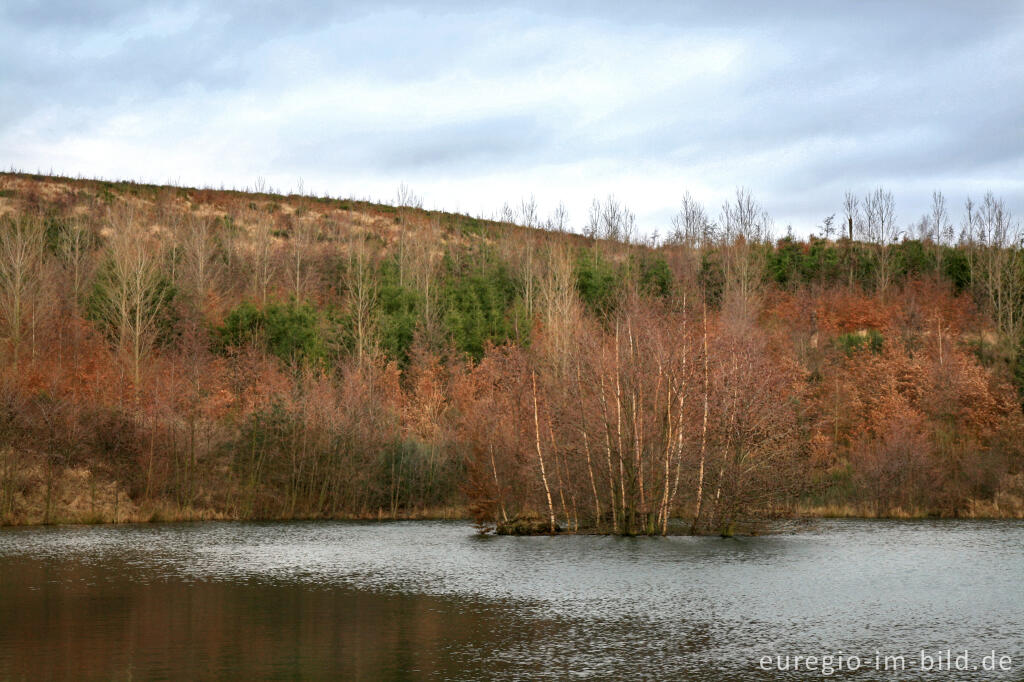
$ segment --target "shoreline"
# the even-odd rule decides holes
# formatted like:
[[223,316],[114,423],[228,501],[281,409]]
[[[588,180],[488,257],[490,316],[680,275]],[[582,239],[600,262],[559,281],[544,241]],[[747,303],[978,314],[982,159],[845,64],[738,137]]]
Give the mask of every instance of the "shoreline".
[[13,521],[0,521],[0,529],[13,528],[53,526],[138,525],[165,523],[240,522],[264,523],[304,521],[326,521],[373,522],[454,520],[472,521],[466,509],[452,506],[402,512],[393,515],[382,510],[375,514],[308,515],[303,514],[255,517],[251,517],[203,509],[168,510],[164,509],[139,509],[117,516],[100,513],[70,517],[57,514],[47,521],[40,519],[25,519]]
[[[137,509],[114,518],[113,514],[100,514],[70,517],[58,515],[47,521],[40,519],[27,519],[0,522],[0,529],[64,526],[93,526],[142,525],[164,523],[192,523],[215,522],[248,523],[281,523],[315,521],[372,522],[383,523],[405,521],[473,521],[466,508],[455,506],[400,512],[396,514],[386,513],[382,510],[375,514],[304,515],[300,514],[259,517],[248,517],[209,510],[186,509],[182,510],[152,509]],[[804,508],[790,519],[778,519],[782,524],[789,521],[806,522],[836,520],[873,521],[1024,521],[1024,515],[1017,510],[977,510],[958,515],[941,515],[920,510],[910,512],[898,508],[879,513],[863,507],[833,505]],[[575,532],[559,532],[554,535],[583,535],[596,533],[582,530]]]

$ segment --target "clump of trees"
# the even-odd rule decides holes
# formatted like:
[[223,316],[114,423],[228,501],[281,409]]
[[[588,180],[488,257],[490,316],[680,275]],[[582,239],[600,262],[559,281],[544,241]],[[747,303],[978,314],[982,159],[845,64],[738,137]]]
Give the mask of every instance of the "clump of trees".
[[[705,305],[653,306],[638,297],[624,303],[607,329],[600,324],[577,328],[580,341],[564,359],[553,353],[547,339],[541,339],[528,351],[513,348],[491,354],[471,372],[469,379],[480,386],[462,411],[468,415],[462,438],[473,446],[469,472],[477,522],[503,530],[515,527],[518,520],[540,516],[549,531],[590,529],[621,534],[664,534],[682,510],[687,530],[729,533],[738,525],[790,510],[796,494],[806,487],[805,465],[807,458],[800,408],[803,383],[795,366],[778,357],[765,339],[753,337],[747,329],[709,322]],[[488,415],[485,424],[477,424],[476,415]]]
[[639,235],[632,212],[614,197],[596,201],[577,235],[563,206],[544,219],[531,197],[492,221],[423,210],[422,198],[403,185],[393,206],[311,196],[232,192],[1,174],[5,213],[0,218],[0,324],[5,362],[0,373],[0,523],[177,518],[395,517],[469,512],[481,528],[500,532],[733,533],[790,514],[1003,516],[1024,514],[1021,405],[1024,394],[1024,260],[1019,223],[993,194],[965,205],[958,232],[943,195],[936,192],[930,212],[901,229],[893,195],[884,189],[845,198],[841,216],[824,219],[819,237],[776,239],[771,218],[750,192],[741,189],[714,215],[687,194],[664,242]]

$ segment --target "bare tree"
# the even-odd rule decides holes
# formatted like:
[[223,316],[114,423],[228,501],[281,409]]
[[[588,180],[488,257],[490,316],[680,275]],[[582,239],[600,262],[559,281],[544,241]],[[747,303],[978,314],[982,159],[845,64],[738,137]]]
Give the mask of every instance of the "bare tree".
[[190,214],[186,219],[185,232],[183,238],[183,264],[188,287],[195,297],[197,306],[201,308],[216,285],[220,272],[220,264],[217,252],[217,243],[213,230],[213,225],[210,219]]
[[560,202],[547,220],[545,226],[549,231],[563,233],[569,231],[569,225],[568,210],[563,202]]
[[32,317],[30,310],[40,283],[41,268],[44,255],[44,231],[39,221],[26,217],[14,220],[5,220],[0,225],[0,312],[4,318],[6,335],[10,343],[14,367],[18,365],[25,327]]
[[516,223],[518,218],[516,210],[506,202],[503,205],[498,218],[498,222],[508,225],[512,225]]
[[587,225],[584,231],[585,236],[596,239],[602,239],[624,243],[632,243],[636,240],[637,232],[635,221],[635,214],[617,200],[613,195],[609,195],[603,204],[595,197],[589,212]]
[[401,183],[397,189],[395,203],[396,208],[405,209],[423,209],[423,201],[422,197],[418,195],[405,183]]
[[831,240],[836,233],[836,228],[834,223],[835,219],[835,214],[832,214],[824,219],[820,228],[822,238],[826,240]]
[[523,198],[520,203],[519,215],[522,226],[534,228],[539,226],[539,219],[536,198],[531,194],[529,198]]
[[395,203],[400,227],[398,241],[398,273],[400,286],[406,286],[406,275],[409,265],[409,254],[408,243],[410,238],[409,229],[410,217],[414,211],[423,209],[423,199],[412,191],[408,184],[402,183],[397,190]]
[[932,204],[929,212],[921,216],[919,220],[911,227],[915,237],[932,251],[938,269],[941,273],[943,250],[944,246],[953,243],[953,230],[943,194],[936,190],[932,194]]
[[989,191],[985,196],[974,218],[975,260],[976,288],[980,290],[1000,332],[1012,339],[1020,338],[1024,325],[1024,262],[1021,256],[1021,227],[1013,218],[1002,199],[998,199]]
[[750,243],[769,243],[773,236],[773,222],[768,214],[746,188],[737,188],[734,203],[727,201],[723,204],[720,223],[722,230],[722,238],[729,242],[740,240]]
[[892,244],[898,239],[899,232],[895,222],[895,206],[893,193],[880,187],[865,196],[863,202],[864,219],[861,227],[862,235],[865,240],[875,244]]
[[876,289],[882,293],[887,290],[894,275],[895,255],[891,247],[897,240],[900,234],[895,222],[895,205],[893,193],[880,187],[864,197],[863,204],[864,219],[862,223],[862,238],[873,245],[876,258]]
[[854,238],[856,225],[860,222],[860,202],[858,197],[848,190],[845,194],[843,207],[847,233],[847,237],[851,242]]
[[737,188],[734,203],[727,201],[723,204],[720,221],[723,247],[727,293],[734,295],[741,303],[743,313],[749,313],[760,290],[763,277],[766,250],[764,246],[771,242],[773,234],[773,220],[745,188]]
[[534,311],[534,304],[536,297],[536,290],[538,265],[535,252],[535,244],[532,235],[527,237],[519,250],[521,257],[520,271],[523,289],[522,294],[525,311],[528,318],[532,319]]
[[441,256],[434,251],[440,240],[441,229],[439,219],[435,217],[416,234],[408,243],[407,250],[409,264],[409,281],[414,289],[419,293],[422,305],[421,331],[427,346],[431,348],[440,343],[443,333],[439,306],[437,304],[436,280]]
[[79,219],[71,219],[60,233],[58,241],[58,252],[64,268],[70,280],[71,292],[71,304],[76,311],[81,303],[86,279],[89,274],[90,257],[93,247],[93,235],[82,223]]
[[848,276],[848,287],[853,288],[855,280],[857,262],[854,243],[855,231],[859,231],[859,226],[861,221],[860,202],[858,197],[851,191],[847,191],[844,196],[843,208],[844,214],[846,237],[848,241],[845,252]]
[[550,247],[547,270],[541,281],[539,296],[543,310],[545,323],[545,331],[552,350],[555,363],[562,369],[566,370],[569,352],[573,344],[573,334],[581,314],[580,304],[578,299],[572,255],[568,248],[560,244],[555,244]]
[[954,239],[953,228],[946,205],[945,198],[941,191],[934,191],[932,194],[932,202],[930,216],[930,225],[933,237],[937,244],[944,245],[951,245]]
[[[970,196],[965,199],[964,212],[961,223],[960,241],[962,245],[970,246],[975,242],[975,238],[977,221],[977,216],[974,203]],[[968,252],[970,255],[970,248]]]
[[307,218],[297,218],[291,232],[291,253],[289,261],[289,273],[295,299],[299,301],[303,299],[309,282],[309,262],[314,247],[319,237],[319,227],[313,219]]
[[668,243],[684,245],[690,248],[707,248],[715,239],[714,231],[715,227],[702,204],[686,192],[683,197],[679,212],[671,219],[673,230],[667,240]]
[[108,243],[106,268],[101,272],[96,292],[96,308],[112,332],[118,349],[127,360],[136,389],[140,383],[141,366],[156,340],[159,322],[168,302],[169,291],[161,266],[161,251],[159,242],[144,229],[130,208],[125,207],[111,213],[110,219],[112,234]]
[[348,263],[343,277],[347,293],[348,307],[352,322],[353,348],[360,367],[371,358],[376,347],[376,321],[375,316],[377,300],[377,289],[373,264],[365,239],[360,235],[353,235],[348,245]]
[[270,217],[263,215],[257,215],[252,230],[252,240],[253,244],[251,282],[253,295],[259,300],[262,306],[266,305],[268,290],[276,274],[276,269],[273,257],[273,231]]

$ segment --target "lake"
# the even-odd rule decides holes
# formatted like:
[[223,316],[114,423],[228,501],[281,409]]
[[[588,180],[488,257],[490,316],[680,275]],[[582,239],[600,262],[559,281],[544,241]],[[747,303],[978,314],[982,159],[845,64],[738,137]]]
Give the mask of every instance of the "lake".
[[1024,522],[970,521],[824,521],[770,535],[749,538],[479,537],[466,522],[347,523],[343,522],[157,524],[128,526],[52,527],[0,530],[0,679],[195,679],[200,678],[455,679],[675,679],[698,680],[815,679],[1024,679]]

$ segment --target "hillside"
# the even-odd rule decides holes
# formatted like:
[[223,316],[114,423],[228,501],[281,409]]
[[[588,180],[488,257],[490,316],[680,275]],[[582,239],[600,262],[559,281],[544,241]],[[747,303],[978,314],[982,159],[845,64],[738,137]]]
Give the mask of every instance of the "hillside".
[[598,207],[585,236],[540,227],[527,209],[500,222],[424,210],[409,191],[397,207],[342,199],[107,182],[0,173],[0,336],[5,360],[0,378],[0,524],[208,518],[364,518],[472,515],[482,527],[515,533],[558,528],[627,533],[669,532],[670,517],[693,532],[729,532],[774,516],[793,514],[1024,516],[1024,353],[1024,261],[1017,224],[991,195],[967,213],[955,244],[943,226],[921,239],[896,238],[867,211],[856,214],[857,238],[772,239],[763,211],[743,192],[715,224],[693,203],[664,243],[637,243],[628,214],[610,202]]

